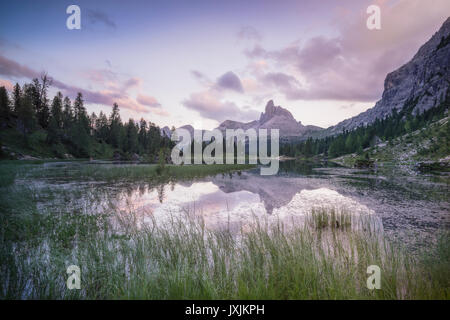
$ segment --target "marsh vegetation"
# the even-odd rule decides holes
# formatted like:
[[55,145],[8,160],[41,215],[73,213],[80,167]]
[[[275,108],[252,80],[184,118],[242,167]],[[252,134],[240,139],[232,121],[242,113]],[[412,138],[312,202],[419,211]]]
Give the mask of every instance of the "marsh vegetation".
[[[150,184],[159,184],[154,166],[68,165],[53,164],[46,165],[8,163],[1,166],[0,207],[0,297],[6,299],[265,299],[448,299],[450,295],[450,242],[448,231],[440,230],[433,244],[410,253],[406,247],[388,241],[385,235],[372,228],[355,228],[354,212],[320,206],[309,211],[306,224],[295,224],[287,220],[266,219],[260,216],[236,231],[224,225],[220,228],[211,228],[204,212],[187,211],[160,221],[149,212],[143,212],[131,207],[118,207],[116,202],[102,200],[101,210],[96,210],[101,192],[107,185],[101,184],[90,189],[89,197],[86,191],[76,191],[75,187],[66,188],[67,182],[85,181],[110,183],[114,181],[146,181]],[[166,178],[184,178],[188,179],[224,174],[223,183],[242,183],[250,178],[241,166],[227,169],[237,171],[229,176],[213,166],[183,166],[168,172]],[[381,290],[369,290],[366,286],[368,265],[377,265],[382,269]],[[68,265],[79,265],[81,270],[81,290],[68,290],[66,286]],[[76,192],[83,200],[83,206],[73,206],[72,198]]]

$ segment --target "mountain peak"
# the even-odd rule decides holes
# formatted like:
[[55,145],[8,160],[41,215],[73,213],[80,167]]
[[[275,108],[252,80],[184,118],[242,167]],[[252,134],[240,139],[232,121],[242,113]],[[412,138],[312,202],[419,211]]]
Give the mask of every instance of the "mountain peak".
[[301,136],[307,131],[315,131],[321,129],[317,127],[303,126],[300,121],[297,122],[293,116],[288,110],[274,104],[273,100],[269,100],[265,107],[265,112],[262,112],[260,118],[251,122],[244,123],[236,121],[228,120],[222,122],[218,128],[219,130],[223,131],[227,129],[237,129],[239,128],[245,130],[252,128],[257,130],[260,129],[280,129],[280,136],[284,137]]
[[269,109],[274,107],[274,104],[273,100],[269,100],[266,105],[265,110],[267,111]]
[[295,120],[291,113],[287,110],[283,108],[280,106],[275,106],[273,100],[269,100],[266,105],[265,110],[265,112],[261,114],[259,121],[260,125],[261,125],[272,119],[273,117],[278,116],[283,117],[289,120]]

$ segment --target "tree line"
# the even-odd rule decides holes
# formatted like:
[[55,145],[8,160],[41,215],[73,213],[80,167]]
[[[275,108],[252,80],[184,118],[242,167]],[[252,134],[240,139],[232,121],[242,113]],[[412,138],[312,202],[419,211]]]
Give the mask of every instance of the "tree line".
[[340,134],[319,139],[307,138],[309,139],[299,142],[283,144],[280,148],[280,154],[296,157],[304,157],[306,158],[321,155],[332,158],[351,153],[363,154],[365,148],[375,145],[377,142],[384,141],[391,143],[393,139],[416,130],[424,127],[431,122],[442,118],[448,114],[448,109],[450,105],[450,89],[446,94],[441,96],[435,103],[434,107],[418,114],[413,113],[414,107],[417,105],[418,99],[414,99],[408,100],[400,111],[393,109],[391,114],[385,118],[377,119],[369,125],[363,125],[351,131],[347,130],[343,130]]
[[141,118],[139,122],[132,119],[125,123],[121,120],[118,103],[114,103],[109,117],[102,110],[97,116],[94,112],[88,116],[82,93],[78,93],[74,101],[58,92],[51,101],[48,97],[48,90],[51,84],[51,79],[45,74],[39,79],[33,79],[31,83],[26,83],[21,87],[17,82],[10,94],[4,86],[0,87],[0,130],[14,129],[21,134],[25,144],[29,143],[29,138],[35,131],[43,131],[46,135],[46,142],[51,146],[56,156],[62,157],[62,152],[70,152],[73,156],[83,158],[94,156],[94,144],[100,144],[106,146],[116,154],[120,154],[122,158],[130,158],[135,154],[152,158],[156,157],[162,149],[166,150],[172,146],[170,139],[162,135],[158,126]]
[[[62,157],[66,151],[76,157],[83,158],[95,156],[94,148],[96,144],[113,151],[123,159],[130,159],[136,154],[151,160],[167,156],[174,143],[167,137],[162,135],[158,126],[141,118],[139,122],[132,119],[125,123],[121,120],[118,104],[114,103],[109,117],[102,111],[98,114],[88,115],[84,102],[82,93],[78,93],[74,101],[58,92],[50,102],[48,91],[52,80],[44,74],[40,79],[33,79],[31,83],[25,83],[22,87],[16,83],[10,94],[4,86],[0,87],[0,130],[13,129],[20,133],[25,144],[29,143],[29,137],[35,132],[40,131],[46,134],[45,140],[57,157]],[[280,154],[298,157],[310,157],[320,155],[327,157],[335,157],[350,153],[362,154],[364,150],[382,140],[389,142],[395,138],[423,127],[430,123],[447,115],[450,104],[450,89],[437,100],[434,107],[419,114],[412,113],[418,100],[408,100],[400,111],[394,108],[390,115],[381,119],[377,118],[373,123],[361,126],[351,131],[345,130],[340,134],[319,139],[309,138],[301,142],[285,143],[280,146]]]

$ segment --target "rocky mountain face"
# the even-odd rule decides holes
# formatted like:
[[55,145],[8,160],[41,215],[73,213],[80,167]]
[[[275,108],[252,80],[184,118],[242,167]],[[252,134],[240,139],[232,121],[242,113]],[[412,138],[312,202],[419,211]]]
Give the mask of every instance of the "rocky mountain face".
[[383,118],[391,114],[394,109],[400,110],[405,107],[409,107],[413,109],[413,113],[419,113],[438,105],[450,92],[450,18],[448,18],[439,30],[434,34],[430,40],[423,45],[409,62],[387,75],[384,84],[384,91],[380,100],[376,103],[374,107],[352,118],[343,121],[325,131],[326,135],[332,135],[341,133],[343,129],[350,130],[354,129],[359,126],[371,123],[377,118]]
[[297,122],[291,113],[287,110],[279,106],[275,106],[273,101],[270,99],[265,108],[265,112],[261,113],[260,119],[245,123],[236,121],[228,120],[222,122],[218,128],[219,130],[224,131],[227,129],[241,129],[246,130],[250,128],[257,129],[280,129],[280,137],[303,136],[305,133],[322,129],[320,127],[312,126],[305,126],[299,121]]

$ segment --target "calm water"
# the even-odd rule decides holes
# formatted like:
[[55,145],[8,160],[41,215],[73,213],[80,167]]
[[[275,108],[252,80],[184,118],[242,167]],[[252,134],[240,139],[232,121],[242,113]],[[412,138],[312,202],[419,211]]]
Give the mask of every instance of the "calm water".
[[[143,221],[162,220],[175,216],[180,216],[188,219],[194,216],[202,218],[209,229],[229,228],[239,230],[255,217],[271,220],[282,220],[298,223],[311,208],[320,207],[339,207],[357,213],[369,215],[377,219],[384,233],[392,240],[404,243],[413,247],[425,244],[433,240],[438,230],[450,228],[450,210],[448,177],[417,174],[385,166],[376,172],[364,170],[350,169],[331,164],[288,161],[280,163],[278,176],[261,176],[258,169],[232,174],[223,174],[187,182],[174,182],[156,185],[150,181],[144,181],[133,183],[58,183],[54,181],[50,183],[51,188],[61,188],[72,191],[52,203],[66,206],[70,203],[79,206],[85,204],[83,211],[104,210],[106,203],[112,203],[124,212],[134,212],[139,214]],[[91,201],[79,201],[91,197]]]

